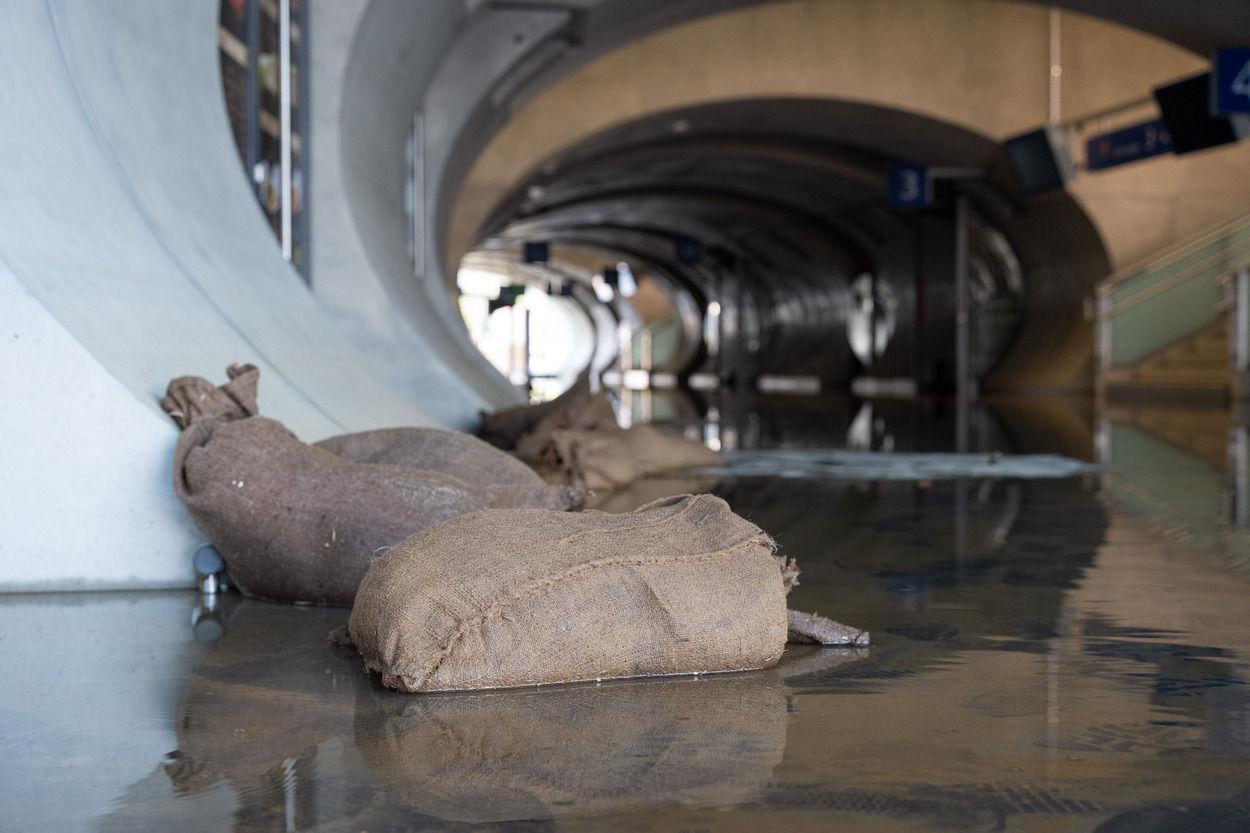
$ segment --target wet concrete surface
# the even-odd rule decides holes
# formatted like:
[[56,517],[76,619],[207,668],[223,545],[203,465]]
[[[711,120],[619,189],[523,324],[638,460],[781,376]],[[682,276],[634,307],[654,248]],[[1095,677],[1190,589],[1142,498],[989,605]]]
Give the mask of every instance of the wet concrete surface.
[[[260,603],[225,594],[209,607],[193,593],[68,594],[0,597],[0,770],[4,830],[181,831],[599,830],[616,831],[1229,831],[1250,829],[1250,570],[1227,534],[1183,535],[1117,495],[1139,496],[1132,461],[1119,461],[1110,474],[1031,479],[988,477],[915,481],[733,475],[657,481],[604,502],[617,511],[683,485],[714,490],[768,532],[804,570],[790,603],[872,631],[873,645],[862,651],[791,646],[779,667],[759,672],[460,694],[408,695],[384,690],[353,653],[325,639],[349,611]],[[1157,501],[1167,478],[1147,483]]]

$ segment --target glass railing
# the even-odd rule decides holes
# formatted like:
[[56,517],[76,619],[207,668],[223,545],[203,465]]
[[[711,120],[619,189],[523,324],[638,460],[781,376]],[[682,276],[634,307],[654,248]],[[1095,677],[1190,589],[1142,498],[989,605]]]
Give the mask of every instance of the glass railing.
[[1142,263],[1117,272],[1099,286],[1099,364],[1102,369],[1130,365],[1218,320],[1232,305],[1233,278],[1239,270],[1250,268],[1250,213]]

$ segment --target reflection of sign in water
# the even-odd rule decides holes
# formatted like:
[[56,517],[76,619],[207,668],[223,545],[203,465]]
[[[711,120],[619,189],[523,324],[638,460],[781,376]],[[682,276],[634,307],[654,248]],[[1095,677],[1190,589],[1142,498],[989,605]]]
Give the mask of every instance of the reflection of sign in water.
[[1096,136],[1087,141],[1087,169],[1100,170],[1171,152],[1172,142],[1162,118]]
[[1228,115],[1242,113],[1250,113],[1250,48],[1225,48],[1217,51],[1213,65],[1211,93],[1211,109],[1213,114]]

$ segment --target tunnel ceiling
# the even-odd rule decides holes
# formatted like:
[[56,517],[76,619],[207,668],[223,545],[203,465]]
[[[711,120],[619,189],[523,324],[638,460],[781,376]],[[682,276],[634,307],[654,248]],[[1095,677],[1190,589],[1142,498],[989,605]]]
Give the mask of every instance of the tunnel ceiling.
[[813,99],[770,99],[712,104],[665,113],[599,135],[552,158],[494,214],[483,237],[484,248],[515,246],[517,240],[541,238],[636,253],[641,250],[680,272],[672,245],[641,243],[648,235],[662,241],[691,236],[735,259],[749,260],[752,279],[784,287],[800,280],[847,279],[847,271],[870,268],[877,251],[911,232],[912,214],[885,206],[887,166],[898,161],[921,162],[936,167],[985,170],[987,179],[970,187],[991,206],[1007,212],[1018,198],[996,143],[965,130],[911,114],[868,105]]
[[[912,113],[837,100],[765,99],[694,106],[649,117],[597,135],[546,160],[472,232],[455,244],[458,252],[471,235],[477,251],[511,249],[524,239],[546,239],[615,257],[633,255],[680,276],[697,293],[711,298],[709,270],[682,268],[672,244],[681,237],[698,237],[715,261],[784,306],[793,306],[799,289],[842,290],[860,269],[877,269],[915,242],[917,214],[885,205],[887,167],[896,161],[984,171],[981,180],[941,185],[937,201],[949,207],[954,189],[971,196],[983,215],[1007,234],[1028,271],[1045,276],[1052,302],[1061,286],[1069,299],[1081,297],[1107,270],[1108,258],[1088,218],[1067,194],[1030,202],[1026,213],[999,144],[983,136]],[[484,98],[456,142],[439,191],[435,238],[446,232],[452,196],[484,142],[543,89],[621,45],[700,17],[779,0],[558,0],[540,5],[497,1],[481,4],[488,11],[523,13],[533,9],[567,12],[567,21]],[[1250,38],[1250,3],[1205,0],[1179,4],[1165,0],[1061,0],[1053,5],[1138,29],[1198,52]],[[1076,252],[1063,266],[1052,264],[1054,250]],[[1070,308],[1048,326],[1070,329]],[[446,274],[448,289],[454,293],[454,275]]]
[[[805,368],[839,384],[852,369],[849,358],[818,365],[807,358],[842,350],[849,299],[849,287],[856,276],[867,271],[894,282],[900,316],[915,314],[913,278],[921,214],[886,204],[886,177],[889,164],[912,161],[951,171],[980,172],[978,178],[939,185],[937,212],[951,207],[956,190],[969,196],[981,215],[1008,235],[1027,266],[1050,257],[1056,246],[1053,229],[1071,229],[1093,256],[1074,259],[1073,273],[1059,278],[1078,288],[1105,274],[1106,263],[1084,214],[1066,194],[1021,211],[1024,202],[997,142],[959,127],[898,110],[845,101],[789,98],[732,101],[674,110],[630,123],[593,137],[550,158],[499,207],[479,237],[478,250],[518,252],[520,241],[542,240],[599,254],[607,265],[620,256],[667,273],[699,299],[726,301],[726,277],[755,304],[762,322],[759,373]],[[680,262],[676,243],[684,237],[702,242],[707,256],[697,268]],[[905,373],[911,346],[899,344],[892,372]]]

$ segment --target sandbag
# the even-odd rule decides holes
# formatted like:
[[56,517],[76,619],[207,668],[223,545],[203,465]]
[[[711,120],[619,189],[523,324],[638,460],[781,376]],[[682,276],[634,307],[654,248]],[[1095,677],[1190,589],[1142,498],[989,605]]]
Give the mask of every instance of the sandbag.
[[581,494],[575,489],[539,485],[474,486],[448,474],[394,465],[350,462],[324,449],[304,444],[280,423],[258,416],[239,420],[197,419],[181,434],[175,450],[174,490],[200,529],[223,555],[233,583],[246,595],[265,599],[349,605],[370,563],[385,550],[420,531],[455,516],[486,508],[528,506],[559,510],[581,507]]
[[480,486],[514,485],[519,486],[540,486],[544,481],[529,466],[503,451],[476,437],[462,432],[428,427],[402,427],[339,435],[313,444],[351,462],[397,465],[450,474],[471,485]]
[[349,624],[349,636],[386,686],[412,692],[495,688],[584,680],[726,671],[768,667],[778,662],[787,640],[786,586],[797,571],[774,554],[773,540],[715,496],[682,496],[661,500],[624,515],[559,513],[529,509],[483,511],[453,519],[405,541],[375,562],[362,581]]
[[538,444],[529,445],[524,437],[517,453],[548,482],[576,486],[592,490],[608,490],[621,488],[647,475],[686,468],[724,466],[724,456],[699,443],[665,435],[648,425],[640,424],[624,430],[598,431],[559,429],[552,431]]
[[227,368],[228,382],[221,386],[216,386],[202,377],[186,376],[173,379],[167,387],[167,394],[161,401],[162,409],[173,418],[182,430],[198,419],[213,417],[228,419],[240,419],[258,414],[257,393],[259,370],[252,364],[233,364]]
[[532,431],[535,425],[544,418],[590,397],[590,368],[585,368],[567,391],[550,401],[505,409],[494,412],[479,411],[480,422],[478,436],[490,444],[505,450],[514,450],[520,437]]

